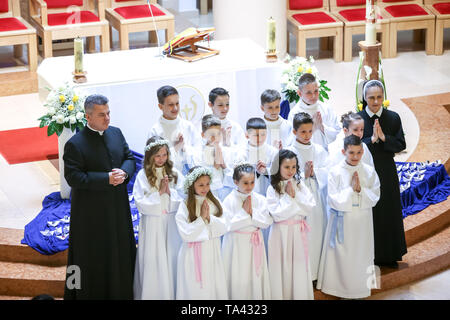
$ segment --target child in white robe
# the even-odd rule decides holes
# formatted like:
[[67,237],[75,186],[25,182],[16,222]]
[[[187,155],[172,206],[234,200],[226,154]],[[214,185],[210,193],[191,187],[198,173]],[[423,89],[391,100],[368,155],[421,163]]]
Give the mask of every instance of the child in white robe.
[[236,152],[231,148],[222,145],[222,137],[221,124],[219,118],[211,114],[209,114],[202,117],[202,134],[203,142],[201,147],[192,149],[186,156],[189,168],[196,166],[202,166],[210,169],[213,175],[211,183],[211,192],[222,202],[234,187],[233,179],[232,179],[234,164],[235,161],[240,160],[236,156]]
[[354,135],[350,135],[344,139],[344,149],[345,159],[330,170],[328,180],[328,199],[331,209],[330,218],[328,222],[320,266],[317,288],[328,294],[344,298],[353,299],[364,298],[370,296],[373,281],[376,277],[374,262],[374,239],[372,209],[378,201],[380,196],[380,182],[374,168],[360,161],[363,151],[360,138]]
[[158,136],[149,139],[146,146],[143,167],[137,174],[133,190],[134,200],[140,215],[139,230],[139,241],[136,258],[134,278],[134,299],[139,300],[156,299],[160,300],[167,299],[173,300],[175,298],[177,257],[181,242],[175,222],[175,214],[182,199],[181,194],[183,182],[183,176],[174,168],[170,158],[169,143]]
[[212,109],[212,113],[220,119],[222,132],[223,145],[229,147],[237,147],[239,148],[245,146],[245,138],[244,131],[240,125],[236,122],[230,119],[226,118],[229,111],[230,105],[230,99],[229,92],[223,88],[218,87],[211,90],[209,94],[209,99],[208,106]]
[[287,120],[292,123],[294,116],[299,112],[306,112],[312,117],[314,122],[312,142],[319,144],[326,150],[328,150],[328,145],[335,140],[338,133],[340,132],[341,128],[335,113],[331,107],[323,102],[319,101],[319,85],[314,75],[306,73],[300,77],[298,85],[298,90],[297,92],[300,97],[299,101],[295,107],[291,109]]
[[279,150],[266,143],[267,133],[267,126],[263,119],[259,118],[251,118],[247,121],[246,128],[246,137],[248,142],[242,151],[241,149],[242,155],[238,157],[254,166],[256,171],[255,192],[265,196],[270,183],[269,180],[269,173],[272,162],[278,151]]
[[235,166],[233,178],[237,188],[228,195],[223,203],[223,209],[228,225],[228,233],[224,235],[222,246],[223,257],[228,285],[229,298],[235,300],[266,300],[271,298],[270,283],[263,237],[261,230],[269,227],[273,221],[268,211],[265,197],[253,191],[255,178],[255,168],[250,164],[246,163]]
[[[353,112],[349,112],[341,116],[341,120],[343,128],[342,134],[338,134],[338,135],[335,141],[329,144],[329,156],[328,165],[330,168],[336,165],[340,162],[346,158],[342,152],[344,144],[344,138],[352,134],[357,136],[362,139],[364,132],[364,121],[360,115]],[[364,142],[362,145],[364,150],[361,161],[373,167],[374,167],[373,157],[366,144]]]
[[261,94],[261,109],[264,113],[264,118],[267,128],[267,143],[279,150],[292,144],[296,137],[292,133],[292,122],[290,122],[280,116],[280,105],[281,97],[279,91],[268,89]]
[[224,300],[228,299],[227,287],[221,251],[221,242],[220,237],[227,232],[227,226],[220,203],[210,191],[210,182],[212,178],[212,173],[209,169],[202,167],[193,167],[185,178],[184,188],[188,198],[180,204],[176,217],[176,223],[183,242],[178,255],[177,287],[176,300],[215,300],[213,299]]
[[272,299],[297,300],[313,300],[314,298],[308,249],[308,235],[309,227],[305,219],[315,205],[314,197],[300,177],[298,161],[295,153],[289,150],[283,149],[278,153],[279,166],[272,165],[271,184],[267,191],[267,198],[268,208],[274,220],[268,240],[268,262],[271,285]]
[[310,190],[314,197],[316,205],[312,209],[307,218],[307,221],[312,230],[308,233],[309,247],[309,252],[312,280],[317,280],[323,240],[327,224],[326,198],[327,170],[327,162],[328,154],[323,147],[311,141],[312,134],[313,120],[309,114],[302,112],[295,114],[293,122],[294,129],[293,130],[296,140],[288,149],[292,151],[297,155],[302,176],[305,178],[305,184]]
[[157,90],[158,106],[163,113],[156,124],[150,130],[148,137],[150,137],[158,135],[169,141],[171,149],[172,160],[176,169],[185,174],[187,170],[185,166],[186,162],[186,152],[193,147],[201,147],[201,137],[199,132],[191,122],[180,117],[179,112],[180,108],[178,91],[174,87],[168,86],[163,86]]

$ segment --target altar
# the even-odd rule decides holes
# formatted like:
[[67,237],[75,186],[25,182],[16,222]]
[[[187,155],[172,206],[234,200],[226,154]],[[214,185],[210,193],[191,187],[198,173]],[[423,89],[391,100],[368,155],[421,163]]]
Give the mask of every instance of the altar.
[[220,54],[206,59],[189,63],[179,60],[160,56],[161,49],[157,47],[89,54],[84,54],[84,69],[87,73],[87,82],[79,84],[72,83],[74,64],[74,56],[54,57],[45,59],[38,68],[39,95],[43,104],[49,92],[46,87],[53,89],[67,82],[71,83],[82,93],[87,95],[95,93],[103,94],[108,97],[111,114],[111,125],[119,127],[125,135],[131,149],[142,152],[150,129],[162,114],[158,107],[156,90],[163,85],[173,85],[180,93],[180,115],[200,127],[201,116],[212,112],[208,106],[208,94],[214,87],[223,87],[230,92],[230,110],[227,118],[237,121],[245,129],[246,121],[251,117],[263,117],[260,107],[260,95],[266,89],[275,89],[281,91],[280,80],[283,62],[267,63],[264,49],[250,39],[216,40],[201,45],[220,50]]

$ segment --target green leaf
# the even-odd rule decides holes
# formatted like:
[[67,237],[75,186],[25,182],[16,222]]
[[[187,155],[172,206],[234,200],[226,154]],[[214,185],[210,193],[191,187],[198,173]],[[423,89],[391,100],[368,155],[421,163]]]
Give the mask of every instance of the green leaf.
[[56,126],[54,122],[53,122],[49,124],[47,131],[47,135],[49,136],[53,135],[56,131]]
[[62,124],[56,124],[56,128],[55,131],[58,136],[58,138],[61,134],[64,128],[64,125]]
[[323,97],[328,100],[329,98],[328,94],[324,91],[323,90],[322,95]]

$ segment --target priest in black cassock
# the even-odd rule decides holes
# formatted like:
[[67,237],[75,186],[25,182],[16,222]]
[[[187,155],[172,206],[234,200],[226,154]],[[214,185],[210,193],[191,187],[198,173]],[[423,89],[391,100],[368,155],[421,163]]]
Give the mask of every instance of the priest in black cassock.
[[65,178],[72,189],[71,198],[71,214],[68,255],[68,263],[64,299],[133,299],[133,281],[136,247],[126,186],[135,169],[134,158],[120,129],[109,125],[110,115],[107,98],[101,95],[90,95],[85,102],[87,126],[71,138],[66,144],[64,150],[64,166]]
[[375,250],[375,264],[380,266],[397,267],[397,261],[401,261],[403,256],[407,251],[404,230],[398,177],[394,158],[395,154],[405,149],[406,145],[400,117],[397,113],[383,108],[384,94],[384,86],[379,80],[371,80],[365,83],[363,90],[363,110],[359,112],[364,120],[364,131],[363,140],[372,154],[376,171],[379,177],[381,185],[381,196],[377,204],[373,209],[374,240]]

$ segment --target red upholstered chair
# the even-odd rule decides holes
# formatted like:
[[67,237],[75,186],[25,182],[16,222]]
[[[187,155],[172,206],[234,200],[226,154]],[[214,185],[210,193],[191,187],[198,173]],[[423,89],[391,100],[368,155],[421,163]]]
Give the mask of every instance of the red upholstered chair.
[[37,55],[36,30],[31,25],[20,16],[20,2],[16,0],[0,0],[0,46],[14,46],[14,52],[16,57],[20,57],[22,53],[22,44],[28,44],[28,56],[29,70],[35,72],[37,68]]
[[419,30],[424,29],[426,30],[425,41],[425,48],[426,54],[434,54],[435,30],[435,17],[423,4],[423,0],[379,0],[378,4],[382,9],[383,14],[390,20],[390,46],[389,44],[390,57],[395,57],[397,54],[397,31],[404,30]]
[[289,33],[292,33],[297,39],[297,46],[296,55],[306,57],[306,38],[334,37],[334,60],[338,62],[342,61],[343,41],[343,24],[338,18],[328,11],[328,0],[287,0],[287,46],[289,49]]
[[443,40],[444,28],[450,28],[450,0],[425,0],[426,8],[432,13],[436,16],[435,35],[435,55],[443,55]]
[[[352,36],[355,34],[365,34],[366,0],[330,0],[330,11],[342,21],[344,22],[344,61],[352,61]],[[378,17],[377,24],[379,23],[380,29],[377,29],[377,33],[381,33],[382,55],[385,59],[389,57],[389,19],[380,14]]]
[[109,0],[108,8],[106,10],[106,17],[112,27],[119,31],[119,40],[121,50],[129,50],[129,33],[148,31],[150,42],[156,42],[156,34],[155,27],[159,30],[165,29],[166,42],[174,37],[175,23],[174,16],[166,9],[156,4],[156,0],[150,0],[154,21],[146,0]]
[[43,58],[52,57],[52,40],[71,39],[78,37],[88,37],[88,46],[91,47],[95,43],[94,36],[100,36],[100,47],[102,52],[109,51],[109,34],[108,23],[105,17],[105,11],[104,0],[30,0],[29,6],[31,21],[36,28],[38,35],[42,38],[43,46]]

